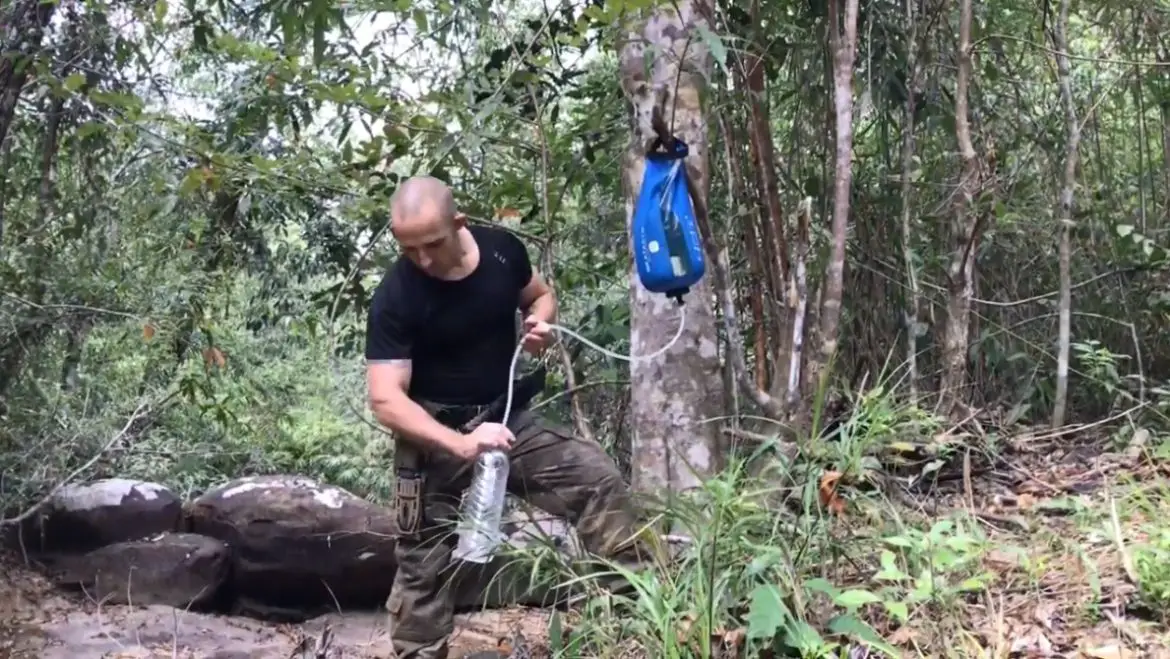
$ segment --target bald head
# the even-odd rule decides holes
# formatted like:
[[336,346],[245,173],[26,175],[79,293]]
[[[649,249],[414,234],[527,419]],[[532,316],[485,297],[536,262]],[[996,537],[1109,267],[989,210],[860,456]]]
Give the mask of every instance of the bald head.
[[399,228],[409,225],[424,224],[430,226],[449,226],[454,220],[456,212],[453,196],[447,185],[439,179],[428,176],[416,176],[408,179],[401,184],[391,198],[391,223]]
[[424,271],[440,278],[444,278],[461,269],[466,251],[461,237],[466,221],[462,214],[457,214],[452,193],[445,183],[433,177],[419,176],[408,179],[399,186],[391,200],[391,215],[390,230],[397,241],[404,255]]

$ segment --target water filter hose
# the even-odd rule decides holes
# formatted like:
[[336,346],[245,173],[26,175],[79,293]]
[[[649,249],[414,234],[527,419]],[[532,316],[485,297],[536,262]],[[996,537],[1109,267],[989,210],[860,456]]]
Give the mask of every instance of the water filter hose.
[[[669,350],[681,337],[685,329],[686,312],[681,302],[678,306],[679,312],[679,320],[676,332],[669,342],[657,350],[647,355],[623,355],[607,349],[591,341],[575,331],[563,326],[550,323],[549,327],[560,334],[567,335],[572,337],[600,353],[613,358],[632,363],[652,360]],[[506,402],[502,418],[500,423],[506,425],[510,415],[514,392],[515,379],[518,363],[523,347],[523,341],[516,348],[510,366]]]
[[[464,499],[456,549],[453,556],[460,560],[475,563],[487,563],[494,549],[502,542],[501,525],[509,467],[507,453],[494,449],[478,456],[474,469],[472,480]],[[664,353],[679,340],[685,329],[685,310],[680,300],[678,327],[670,342],[648,355],[622,355],[598,345],[571,329],[549,323],[551,330],[574,338],[602,354],[631,363],[653,359]],[[516,347],[510,364],[506,402],[500,423],[506,425],[511,414],[518,361],[523,349],[522,340]]]

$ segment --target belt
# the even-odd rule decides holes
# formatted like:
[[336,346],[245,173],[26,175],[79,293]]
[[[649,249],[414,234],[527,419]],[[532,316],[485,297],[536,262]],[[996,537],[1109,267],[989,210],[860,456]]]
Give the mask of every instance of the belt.
[[[415,400],[421,406],[439,422],[448,427],[467,433],[486,422],[497,422],[502,418],[507,401],[506,393],[487,405],[454,405],[422,400]],[[516,380],[513,389],[513,412],[526,407],[536,395],[544,389],[547,375],[547,368],[542,364],[531,372]],[[395,449],[398,454],[397,467],[400,476],[405,475],[409,477],[423,468],[423,455],[411,441],[398,441]]]
[[[451,428],[458,429],[471,424],[483,416],[479,423],[496,420],[491,418],[492,404],[475,405],[445,404],[429,401],[421,400],[417,402],[440,423]],[[497,413],[497,418],[501,415]]]
[[[425,478],[424,471],[425,455],[410,441],[395,441],[395,513],[399,534],[410,535],[418,532],[422,518],[422,499]],[[426,401],[415,401],[442,424],[465,433],[469,432],[482,423],[502,419],[507,403],[507,393],[490,404],[481,406],[447,405]],[[513,389],[513,409],[522,409],[544,388],[547,369],[542,365],[535,370],[519,379]]]

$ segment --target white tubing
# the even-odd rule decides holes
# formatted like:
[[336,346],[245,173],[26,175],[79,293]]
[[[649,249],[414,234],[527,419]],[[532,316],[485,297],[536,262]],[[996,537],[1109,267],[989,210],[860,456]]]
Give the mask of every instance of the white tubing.
[[[640,356],[624,355],[614,352],[596,344],[573,330],[556,324],[550,324],[551,328],[559,333],[573,337],[591,348],[607,356],[628,362],[648,361],[657,357],[665,352],[679,340],[685,328],[686,309],[680,304],[679,309],[679,321],[677,330],[674,336],[668,343],[652,353]],[[519,358],[523,348],[523,340],[517,346],[510,364],[507,394],[505,408],[500,423],[506,426],[511,410],[513,399],[515,383],[515,376]]]

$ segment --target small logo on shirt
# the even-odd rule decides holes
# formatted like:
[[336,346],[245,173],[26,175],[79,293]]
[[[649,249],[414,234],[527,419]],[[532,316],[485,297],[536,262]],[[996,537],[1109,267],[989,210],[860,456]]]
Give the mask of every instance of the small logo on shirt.
[[493,252],[494,257],[502,264],[507,265],[507,259],[502,255],[498,252]]

